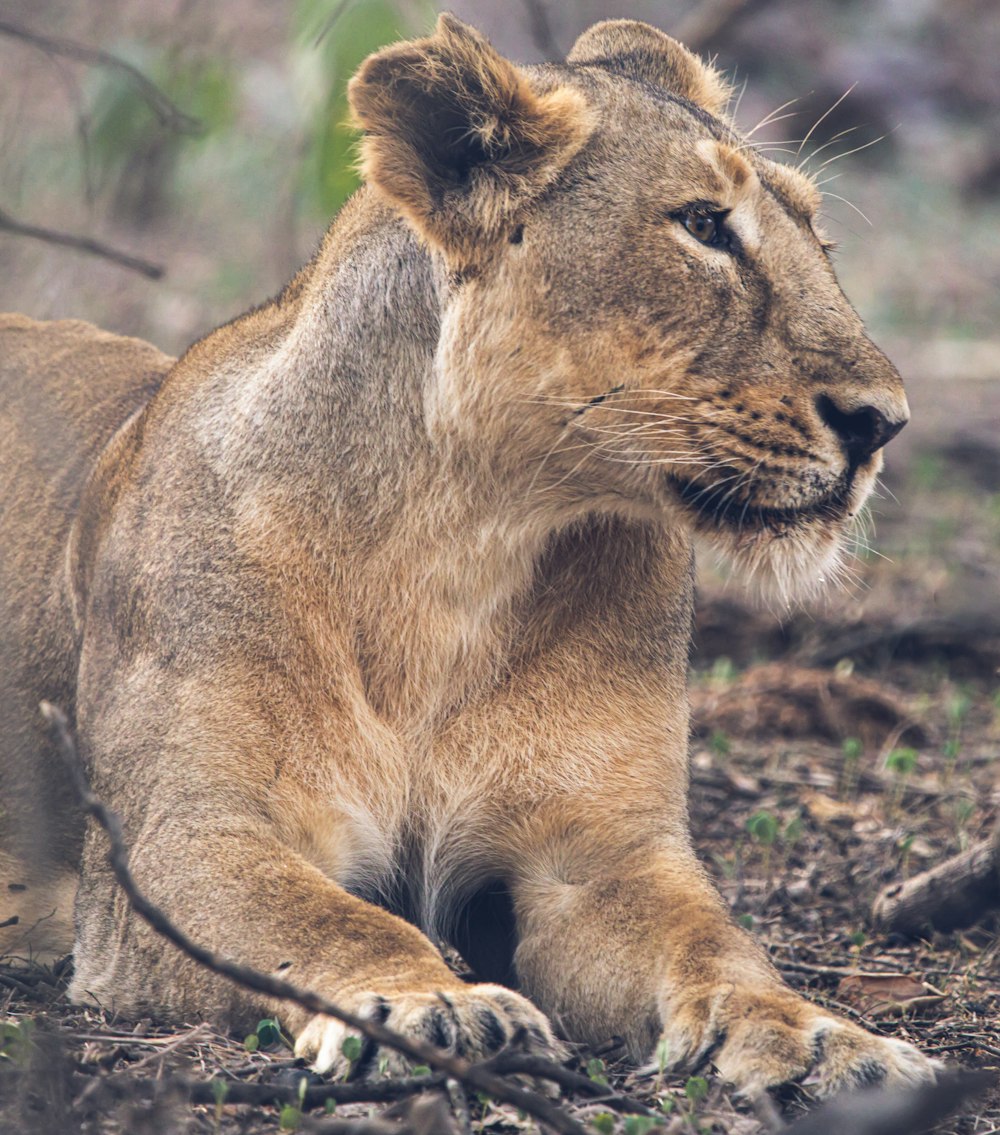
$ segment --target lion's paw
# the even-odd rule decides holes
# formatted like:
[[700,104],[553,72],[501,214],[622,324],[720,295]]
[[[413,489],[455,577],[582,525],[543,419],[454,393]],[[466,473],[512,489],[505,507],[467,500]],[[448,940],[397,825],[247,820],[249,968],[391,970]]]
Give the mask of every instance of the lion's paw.
[[709,997],[698,998],[675,1012],[662,1037],[668,1063],[679,1068],[691,1068],[709,1059],[721,1076],[748,1097],[788,1083],[803,1084],[816,1098],[825,1098],[842,1091],[880,1084],[897,1085],[931,1082],[941,1065],[904,1041],[877,1036],[847,1021],[836,1018],[789,991],[749,992],[728,987]]
[[[501,986],[482,984],[445,992],[415,992],[387,995],[372,991],[357,993],[342,1003],[342,1007],[406,1036],[471,1060],[486,1058],[507,1046],[517,1036],[525,1050],[559,1060],[563,1051],[544,1015],[522,996]],[[295,1044],[295,1055],[311,1060],[314,1071],[339,1077],[350,1075],[356,1078],[384,1071],[393,1075],[406,1075],[414,1063],[398,1051],[379,1046],[333,1018],[316,1015],[300,1033]],[[359,1054],[354,1062],[344,1055],[344,1042],[350,1035],[361,1040]]]

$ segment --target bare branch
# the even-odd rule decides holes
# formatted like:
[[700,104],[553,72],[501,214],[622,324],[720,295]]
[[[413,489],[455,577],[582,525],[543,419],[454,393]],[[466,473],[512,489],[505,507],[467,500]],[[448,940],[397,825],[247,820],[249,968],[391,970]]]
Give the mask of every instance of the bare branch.
[[506,1051],[498,1054],[482,1065],[491,1071],[503,1075],[516,1074],[551,1081],[565,1091],[589,1096],[593,1102],[625,1114],[640,1114],[662,1119],[663,1113],[655,1110],[633,1097],[613,1092],[605,1085],[571,1069],[530,1053]]
[[544,0],[524,0],[524,5],[528,16],[530,33],[536,46],[548,61],[561,61],[564,54],[557,43],[552,30]]
[[[457,1129],[443,1096],[421,1096],[413,1101],[402,1116],[388,1115],[362,1119],[305,1119],[301,1130],[319,1135],[458,1135]],[[399,1117],[403,1120],[401,1124],[396,1121]]]
[[705,0],[702,4],[686,16],[672,29],[672,34],[694,51],[700,51],[714,43],[722,36],[739,20],[763,8],[770,0]]
[[[444,1088],[445,1077],[438,1075],[345,1083],[333,1082],[309,1086],[301,1093],[297,1084],[277,1084],[253,1083],[236,1080],[223,1080],[226,1104],[268,1105],[276,1103],[301,1104],[304,1110],[323,1106],[328,1098],[337,1104],[358,1103],[389,1103],[420,1093]],[[212,1104],[218,1099],[218,1080],[196,1080],[178,1076],[168,1080],[136,1078],[130,1071],[96,1080],[83,1074],[73,1078],[86,1088],[94,1087],[93,1095],[127,1099],[156,1095],[168,1083],[193,1104]]]
[[315,39],[313,46],[318,47],[334,26],[344,14],[355,0],[341,0],[324,22]]
[[0,19],[0,34],[29,44],[50,55],[57,55],[90,65],[118,71],[129,78],[162,125],[180,133],[197,135],[205,131],[201,121],[185,113],[145,75],[130,63],[106,51],[68,40],[42,35],[7,20]]
[[984,1069],[973,1071],[950,1067],[939,1072],[935,1083],[845,1093],[812,1112],[786,1129],[785,1135],[830,1135],[841,1132],[857,1135],[924,1135],[968,1101],[997,1085],[997,1075],[994,1070]]
[[165,269],[160,265],[122,252],[100,241],[38,226],[26,224],[16,220],[4,211],[0,209],[0,232],[5,232],[88,253],[111,261],[122,267],[139,273],[151,279],[160,279],[164,274]]
[[417,1062],[439,1070],[466,1085],[516,1107],[563,1135],[586,1135],[585,1129],[569,1114],[539,1094],[515,1085],[483,1067],[445,1052],[425,1042],[410,1038],[340,1007],[316,993],[215,954],[191,939],[142,893],[130,872],[120,819],[89,787],[65,714],[51,703],[41,702],[40,709],[74,781],[84,810],[104,829],[110,843],[109,864],[135,912],[155,930],[195,962],[245,988],[275,999],[292,1001],[309,1012],[334,1017],[377,1044],[397,1050]]

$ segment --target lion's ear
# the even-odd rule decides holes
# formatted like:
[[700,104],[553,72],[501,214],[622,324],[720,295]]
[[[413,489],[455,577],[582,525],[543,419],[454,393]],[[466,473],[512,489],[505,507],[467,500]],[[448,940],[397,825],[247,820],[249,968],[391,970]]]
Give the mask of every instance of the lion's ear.
[[354,115],[365,132],[361,147],[362,169],[366,179],[394,202],[428,241],[446,251],[461,254],[502,232],[521,205],[545,189],[585,141],[591,129],[590,114],[582,94],[567,87],[539,94],[517,67],[499,55],[478,32],[449,15],[441,15],[433,36],[392,46],[367,58],[349,85],[348,92]]
[[656,85],[671,93],[685,98],[716,116],[722,115],[731,97],[731,88],[723,76],[676,40],[655,28],[642,22],[629,20],[609,20],[594,25],[579,37],[567,58],[568,63],[599,66],[613,72]]

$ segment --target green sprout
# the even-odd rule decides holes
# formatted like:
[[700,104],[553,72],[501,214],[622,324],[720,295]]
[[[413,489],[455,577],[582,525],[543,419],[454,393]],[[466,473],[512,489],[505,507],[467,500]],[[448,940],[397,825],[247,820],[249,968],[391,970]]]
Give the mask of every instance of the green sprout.
[[848,737],[843,740],[841,747],[843,759],[840,788],[842,794],[849,799],[853,797],[857,790],[860,759],[863,753],[863,743],[858,737]]

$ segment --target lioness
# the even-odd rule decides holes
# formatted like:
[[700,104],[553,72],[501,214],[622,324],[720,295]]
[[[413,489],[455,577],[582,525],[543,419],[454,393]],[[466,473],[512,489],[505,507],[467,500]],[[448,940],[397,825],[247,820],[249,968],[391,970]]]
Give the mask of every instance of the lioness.
[[[534,1050],[559,1052],[554,1031],[580,1041],[623,1035],[634,1058],[648,1057],[661,1036],[674,1067],[710,1061],[746,1092],[810,1076],[821,1096],[849,1084],[930,1078],[932,1064],[908,1044],[876,1037],[795,995],[727,912],[693,852],[688,832],[685,681],[691,618],[693,533],[704,532],[742,564],[795,588],[830,574],[881,464],[880,449],[908,419],[901,382],[840,292],[814,219],[820,196],[808,178],[755,154],[724,116],[729,91],[719,76],[672,39],[639,22],[602,22],[580,37],[564,65],[517,68],[456,19],[442,16],[433,35],[370,56],[350,85],[367,184],[339,214],[317,255],[276,299],[206,336],[173,365],[152,348],[74,323],[3,322],[2,517],[4,787],[10,854],[36,866],[9,900],[35,918],[47,909],[37,890],[80,860],[71,998],[128,1012],[238,1022],[277,1008],[318,1071],[345,1071],[340,1023],[262,1002],[190,963],[133,916],[111,877],[102,833],[81,830],[36,710],[41,697],[69,707],[95,790],[122,815],[137,883],[205,945],[470,1057],[492,1052],[520,1030]],[[451,973],[434,944],[453,941],[486,984],[466,984]]]

